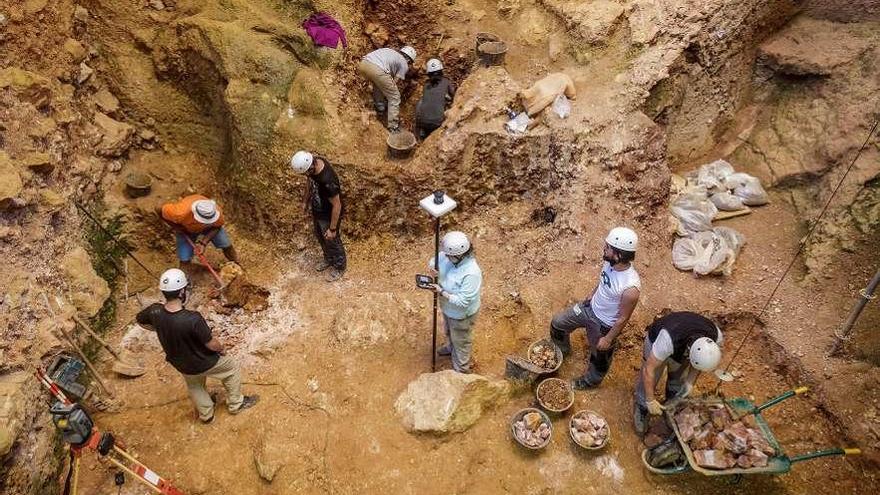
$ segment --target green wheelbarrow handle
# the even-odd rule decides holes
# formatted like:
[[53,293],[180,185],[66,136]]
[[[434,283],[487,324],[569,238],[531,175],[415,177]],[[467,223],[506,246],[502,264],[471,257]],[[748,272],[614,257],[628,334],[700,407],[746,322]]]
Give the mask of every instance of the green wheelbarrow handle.
[[753,408],[751,412],[752,414],[756,414],[764,410],[788,399],[797,395],[800,395],[805,393],[809,390],[808,387],[798,387],[793,390],[791,390],[771,399],[764,403],[760,405]]
[[792,464],[799,462],[826,456],[847,455],[861,455],[861,450],[857,448],[832,448],[834,449],[829,449],[817,451],[790,457],[789,460]]

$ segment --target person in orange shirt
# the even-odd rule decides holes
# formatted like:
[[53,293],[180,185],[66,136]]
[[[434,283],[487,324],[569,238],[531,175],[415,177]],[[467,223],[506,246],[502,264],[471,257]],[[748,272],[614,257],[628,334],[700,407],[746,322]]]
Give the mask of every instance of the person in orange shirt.
[[181,268],[187,271],[194,254],[193,246],[187,241],[187,237],[203,251],[210,242],[217,248],[221,249],[228,260],[239,263],[239,259],[231,240],[223,227],[224,221],[223,214],[216,202],[201,195],[196,194],[187,196],[176,202],[166,203],[156,210],[161,219],[171,227],[175,233],[177,253]]

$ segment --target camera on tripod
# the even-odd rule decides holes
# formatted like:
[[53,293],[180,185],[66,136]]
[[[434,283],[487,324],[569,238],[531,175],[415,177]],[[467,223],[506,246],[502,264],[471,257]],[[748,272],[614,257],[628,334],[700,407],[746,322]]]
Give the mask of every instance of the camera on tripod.
[[[94,428],[94,423],[87,411],[78,404],[65,404],[59,401],[51,406],[50,411],[53,423],[61,432],[63,441],[75,447],[86,447],[96,432]],[[110,432],[101,434],[97,443],[90,445],[103,456],[109,454],[115,443],[115,439]]]

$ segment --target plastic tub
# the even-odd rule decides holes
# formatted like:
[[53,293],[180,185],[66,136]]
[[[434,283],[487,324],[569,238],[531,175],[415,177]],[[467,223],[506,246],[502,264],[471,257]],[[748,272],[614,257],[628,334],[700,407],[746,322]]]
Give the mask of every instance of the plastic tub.
[[[569,423],[569,435],[573,442],[580,447],[586,450],[599,450],[605,447],[608,443],[610,439],[610,425],[608,425],[608,434],[602,444],[597,446],[593,446],[585,445],[579,442],[572,431],[574,427],[574,420],[579,417],[591,413],[603,419],[605,418],[594,411],[588,410],[580,410],[571,416]],[[608,424],[606,419],[606,425]]]
[[[535,392],[537,402],[542,408],[549,412],[560,414],[570,409],[574,402],[574,392],[568,381],[557,378],[547,378],[539,383]],[[541,400],[541,390],[552,383],[561,383],[568,392],[568,399],[567,403],[564,407],[559,409],[550,407]]]
[[399,159],[408,158],[412,153],[415,148],[417,141],[415,135],[409,131],[401,131],[399,132],[389,134],[386,143],[387,143],[388,151],[390,157]]
[[[525,408],[513,415],[510,421],[511,434],[514,440],[520,445],[529,450],[540,450],[549,445],[552,435],[553,427],[549,416],[545,412],[535,408]],[[550,430],[550,434],[544,442],[538,446],[531,446],[524,443],[520,439],[516,434],[515,427],[515,423],[521,420],[525,414],[532,413],[530,412],[535,412],[541,415],[543,422],[549,426]]]

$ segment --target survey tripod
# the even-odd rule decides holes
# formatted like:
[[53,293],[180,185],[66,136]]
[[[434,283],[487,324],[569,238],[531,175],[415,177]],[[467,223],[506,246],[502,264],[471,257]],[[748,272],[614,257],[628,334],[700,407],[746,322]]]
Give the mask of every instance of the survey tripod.
[[117,486],[125,482],[123,473],[127,473],[152,489],[155,493],[163,495],[185,495],[184,493],[139,461],[109,432],[102,433],[95,427],[92,419],[83,407],[69,400],[63,392],[42,370],[38,369],[35,375],[57,400],[50,408],[53,423],[61,432],[63,440],[70,445],[70,468],[63,494],[68,495],[78,495],[79,464],[84,451],[95,451],[101,458],[108,461],[121,470],[116,476]]

